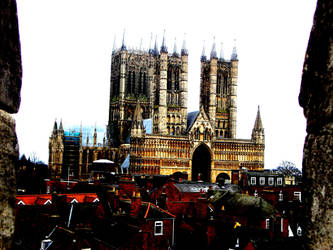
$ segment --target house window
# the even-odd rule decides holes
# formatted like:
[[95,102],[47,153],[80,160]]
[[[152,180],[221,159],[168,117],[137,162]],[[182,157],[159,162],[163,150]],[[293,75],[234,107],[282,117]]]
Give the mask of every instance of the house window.
[[154,231],[154,235],[163,235],[163,221],[155,221]]
[[280,178],[277,178],[277,185],[282,185],[282,177],[278,177]]
[[269,177],[268,179],[268,183],[270,186],[274,185],[274,178],[273,177]]
[[265,177],[260,177],[259,181],[260,183],[260,185],[265,185]]
[[251,179],[251,185],[256,185],[256,177],[251,177],[250,181]]
[[256,197],[258,197],[258,193],[257,190],[255,190],[254,195]]
[[266,229],[269,229],[270,227],[270,219],[266,219]]
[[294,196],[297,200],[301,201],[301,192],[294,192]]
[[283,196],[282,189],[279,194],[279,201],[283,201]]

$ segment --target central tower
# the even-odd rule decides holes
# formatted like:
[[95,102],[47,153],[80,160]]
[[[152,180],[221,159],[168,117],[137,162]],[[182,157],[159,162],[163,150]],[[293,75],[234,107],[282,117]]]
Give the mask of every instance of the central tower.
[[223,54],[222,43],[221,46],[220,58],[217,57],[215,41],[214,41],[210,55],[210,60],[207,60],[205,53],[205,46],[203,49],[201,59],[200,97],[200,106],[202,106],[208,116],[214,130],[216,138],[236,138],[237,105],[237,90],[238,68],[238,61],[236,47],[234,47],[230,61],[226,61]]
[[111,81],[110,94],[109,119],[107,130],[109,145],[118,146],[124,143],[128,143],[135,109],[139,100],[142,113],[142,119],[152,118],[152,129],[153,134],[162,135],[179,135],[184,134],[186,130],[187,112],[187,64],[188,56],[184,41],[180,56],[177,51],[176,40],[175,43],[173,53],[169,55],[164,35],[160,51],[159,51],[156,38],[154,48],[150,47],[148,51],[142,50],[128,50],[123,39],[121,49],[113,49],[111,64]]

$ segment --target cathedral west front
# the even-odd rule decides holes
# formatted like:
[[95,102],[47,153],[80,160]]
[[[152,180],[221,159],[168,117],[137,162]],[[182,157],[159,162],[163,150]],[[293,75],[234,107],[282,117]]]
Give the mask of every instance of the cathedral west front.
[[82,125],[77,134],[77,163],[66,160],[64,142],[66,138],[65,133],[55,124],[49,143],[49,165],[54,177],[62,177],[68,167],[65,162],[72,162],[71,169],[75,169],[75,175],[79,178],[87,174],[93,161],[101,158],[113,160],[133,174],[148,175],[168,175],[180,172],[188,174],[188,179],[215,182],[218,175],[224,172],[231,177],[232,171],[238,171],[244,168],[250,170],[262,170],[264,166],[264,131],[261,120],[259,107],[252,132],[251,139],[236,139],[237,113],[237,95],[238,61],[236,48],[234,48],[230,60],[225,59],[222,52],[218,57],[214,43],[208,59],[203,50],[201,58],[200,91],[200,110],[192,112],[187,112],[188,86],[188,52],[184,41],[180,51],[174,46],[173,52],[169,52],[163,36],[162,46],[158,49],[157,42],[147,50],[133,50],[127,49],[124,39],[120,48],[114,48],[112,52],[109,115],[109,120],[102,143],[98,145],[97,140],[96,128],[93,136],[94,144],[89,144],[89,134],[83,140]]

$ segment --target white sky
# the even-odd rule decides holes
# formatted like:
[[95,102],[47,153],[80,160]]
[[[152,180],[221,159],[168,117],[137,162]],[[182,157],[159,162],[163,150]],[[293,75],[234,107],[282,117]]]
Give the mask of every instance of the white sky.
[[160,47],[164,28],[168,47],[172,52],[175,36],[180,50],[185,32],[189,58],[188,105],[189,111],[197,110],[199,105],[200,57],[204,39],[206,43],[206,53],[209,57],[214,35],[216,39],[218,56],[222,41],[225,55],[229,59],[233,43],[233,38],[237,38],[237,47],[239,62],[237,138],[250,138],[259,104],[266,138],[265,168],[274,168],[283,160],[293,161],[301,169],[303,145],[305,136],[305,121],[302,110],[298,104],[298,98],[304,57],[311,28],[316,4],[316,0],[267,0],[165,1],[52,0],[17,0],[23,67],[22,100],[19,113],[15,115],[20,149],[20,154],[30,155],[34,151],[46,164],[48,160],[48,140],[56,118],[68,126],[80,124],[106,126],[108,117],[111,52],[115,34],[118,47],[121,43],[123,29],[126,29],[126,47],[139,47],[142,38],[144,48],[148,48],[151,32],[158,37]]

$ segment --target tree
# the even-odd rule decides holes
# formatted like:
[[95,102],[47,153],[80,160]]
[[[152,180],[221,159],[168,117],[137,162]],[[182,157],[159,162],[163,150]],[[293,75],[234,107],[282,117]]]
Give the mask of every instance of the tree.
[[293,162],[287,161],[282,161],[276,169],[278,171],[285,175],[294,176],[298,176],[302,175],[301,169],[300,171]]

